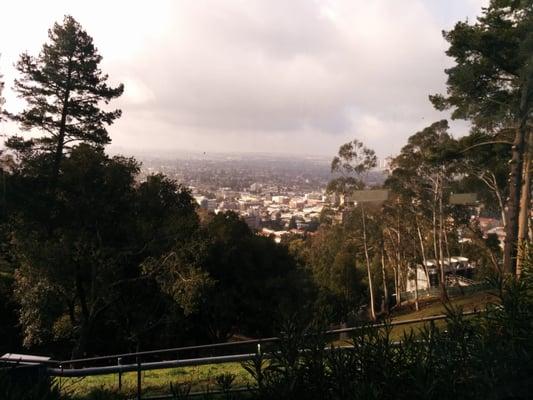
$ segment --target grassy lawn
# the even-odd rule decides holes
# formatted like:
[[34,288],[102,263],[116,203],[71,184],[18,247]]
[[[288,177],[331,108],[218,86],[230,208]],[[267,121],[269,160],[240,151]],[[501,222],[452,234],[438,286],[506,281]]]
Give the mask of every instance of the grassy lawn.
[[[252,384],[249,374],[243,369],[240,363],[228,363],[148,371],[142,372],[143,395],[169,394],[170,383],[177,384],[190,384],[193,391],[219,390],[215,379],[218,375],[230,373],[236,375],[233,387],[244,387],[248,384]],[[114,390],[118,389],[118,374],[81,378],[62,378],[61,383],[62,391],[67,394],[78,395],[82,396],[95,389],[103,389]],[[420,310],[415,312],[413,304],[393,312],[392,321],[399,321],[439,315],[445,313],[445,307],[439,299],[435,298],[420,299]],[[465,311],[485,308],[486,304],[497,302],[497,297],[489,292],[485,291],[450,298],[454,307],[460,307]],[[122,381],[123,392],[129,394],[135,394],[137,378],[135,372],[123,374]],[[393,327],[392,337],[397,340],[403,336],[404,332],[412,329],[416,331],[423,327],[424,323],[419,323]],[[335,344],[346,344],[346,342],[337,340]],[[437,321],[436,325],[443,325],[445,321]]]
[[[421,298],[419,302],[420,306],[419,312],[415,310],[414,303],[401,309],[393,313],[392,321],[399,321],[429,317],[444,314],[446,313],[446,306],[437,298]],[[450,298],[453,307],[460,308],[464,312],[484,309],[488,303],[498,303],[498,297],[490,291],[481,291],[461,296],[457,296]],[[391,334],[394,339],[399,339],[403,336],[404,332],[412,330],[417,331],[424,326],[424,323],[413,323],[415,324],[403,325],[394,327]],[[446,321],[435,321],[436,326],[443,326]]]
[[[151,395],[168,394],[170,385],[185,384],[190,384],[192,392],[196,391],[219,390],[214,377],[222,374],[226,374],[230,373],[236,376],[234,383],[234,387],[244,387],[251,382],[248,374],[239,363],[226,363],[192,367],[187,367],[146,371],[141,372],[143,395],[147,396]],[[63,393],[71,395],[78,395],[83,396],[96,389],[118,390],[118,374],[110,374],[112,375],[93,376],[82,378],[62,378],[61,383],[61,389]],[[137,376],[135,372],[130,372],[122,374],[122,392],[126,394],[136,394]]]
[[[398,311],[393,314],[393,321],[399,321],[409,319],[413,319],[437,315],[445,313],[445,305],[437,298],[430,298],[428,299],[420,298],[420,304],[421,308],[419,311],[415,311],[413,304]],[[464,311],[469,311],[477,309],[483,309],[487,303],[493,302],[497,302],[498,298],[490,291],[481,291],[461,296],[455,296],[450,299],[452,303],[456,307],[462,307]]]

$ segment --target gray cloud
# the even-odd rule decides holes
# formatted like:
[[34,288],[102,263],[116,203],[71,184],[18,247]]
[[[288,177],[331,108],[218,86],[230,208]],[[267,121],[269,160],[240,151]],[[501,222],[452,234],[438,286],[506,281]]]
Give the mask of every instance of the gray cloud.
[[[104,68],[114,80],[126,82],[126,93],[118,102],[125,115],[112,129],[115,144],[121,147],[256,151],[333,154],[343,141],[358,137],[373,147],[383,156],[399,151],[408,136],[434,120],[445,116],[432,110],[426,95],[444,90],[444,67],[450,64],[444,54],[446,45],[441,36],[441,29],[450,27],[454,21],[477,15],[484,0],[450,1],[447,9],[440,1],[332,0],[250,1],[238,0],[218,1],[196,0],[123,3],[108,10],[111,15],[101,18],[96,12],[99,1],[93,7],[56,2],[49,14],[71,12],[93,36],[105,59]],[[458,133],[463,133],[464,125],[458,124]],[[37,48],[43,42],[39,42],[31,44]]]

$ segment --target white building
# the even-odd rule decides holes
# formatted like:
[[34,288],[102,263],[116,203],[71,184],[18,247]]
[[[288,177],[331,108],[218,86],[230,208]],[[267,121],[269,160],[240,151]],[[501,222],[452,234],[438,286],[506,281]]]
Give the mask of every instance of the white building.
[[[407,279],[406,287],[406,291],[413,292],[417,287],[419,291],[431,288],[438,287],[440,283],[440,272],[436,260],[426,260],[426,267],[429,278],[429,283],[425,271],[422,265],[417,265],[416,268],[410,268]],[[443,271],[446,278],[455,284],[461,286],[467,286],[473,283],[472,278],[474,273],[475,267],[466,257],[456,256],[442,260]]]

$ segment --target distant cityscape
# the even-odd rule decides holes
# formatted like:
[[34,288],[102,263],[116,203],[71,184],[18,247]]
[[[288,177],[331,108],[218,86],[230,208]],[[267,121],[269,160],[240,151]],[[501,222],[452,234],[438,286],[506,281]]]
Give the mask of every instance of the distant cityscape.
[[[327,185],[333,176],[330,171],[330,160],[323,157],[296,157],[269,155],[194,154],[179,156],[175,158],[141,156],[142,166],[140,179],[144,180],[149,174],[162,173],[166,175],[189,188],[201,209],[211,212],[233,211],[241,215],[250,228],[263,234],[275,236],[275,240],[279,242],[282,236],[291,232],[303,234],[317,229],[322,211],[326,207],[335,207],[341,200],[336,195],[325,192]],[[367,175],[365,181],[368,187],[379,186],[385,181],[388,166],[386,160],[379,160],[378,167]]]

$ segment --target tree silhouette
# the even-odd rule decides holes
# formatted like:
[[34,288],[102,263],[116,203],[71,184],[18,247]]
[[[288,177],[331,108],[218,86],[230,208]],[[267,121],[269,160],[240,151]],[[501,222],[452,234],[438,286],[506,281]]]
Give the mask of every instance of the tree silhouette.
[[72,144],[82,142],[97,146],[108,144],[110,140],[106,127],[121,115],[121,110],[105,111],[100,108],[100,102],[106,103],[122,94],[124,88],[122,84],[112,88],[106,84],[108,77],[98,68],[102,58],[93,44],[93,40],[73,17],[65,16],[62,24],[57,23],[48,32],[49,41],[43,45],[42,50],[36,58],[24,52],[15,66],[22,78],[15,80],[14,90],[27,102],[26,108],[18,114],[11,115],[12,119],[18,122],[24,130],[36,130],[45,134],[41,137],[25,141],[20,137],[12,137],[6,145],[15,149],[30,149],[48,153],[51,157],[51,168],[52,188],[56,184],[65,150]]

